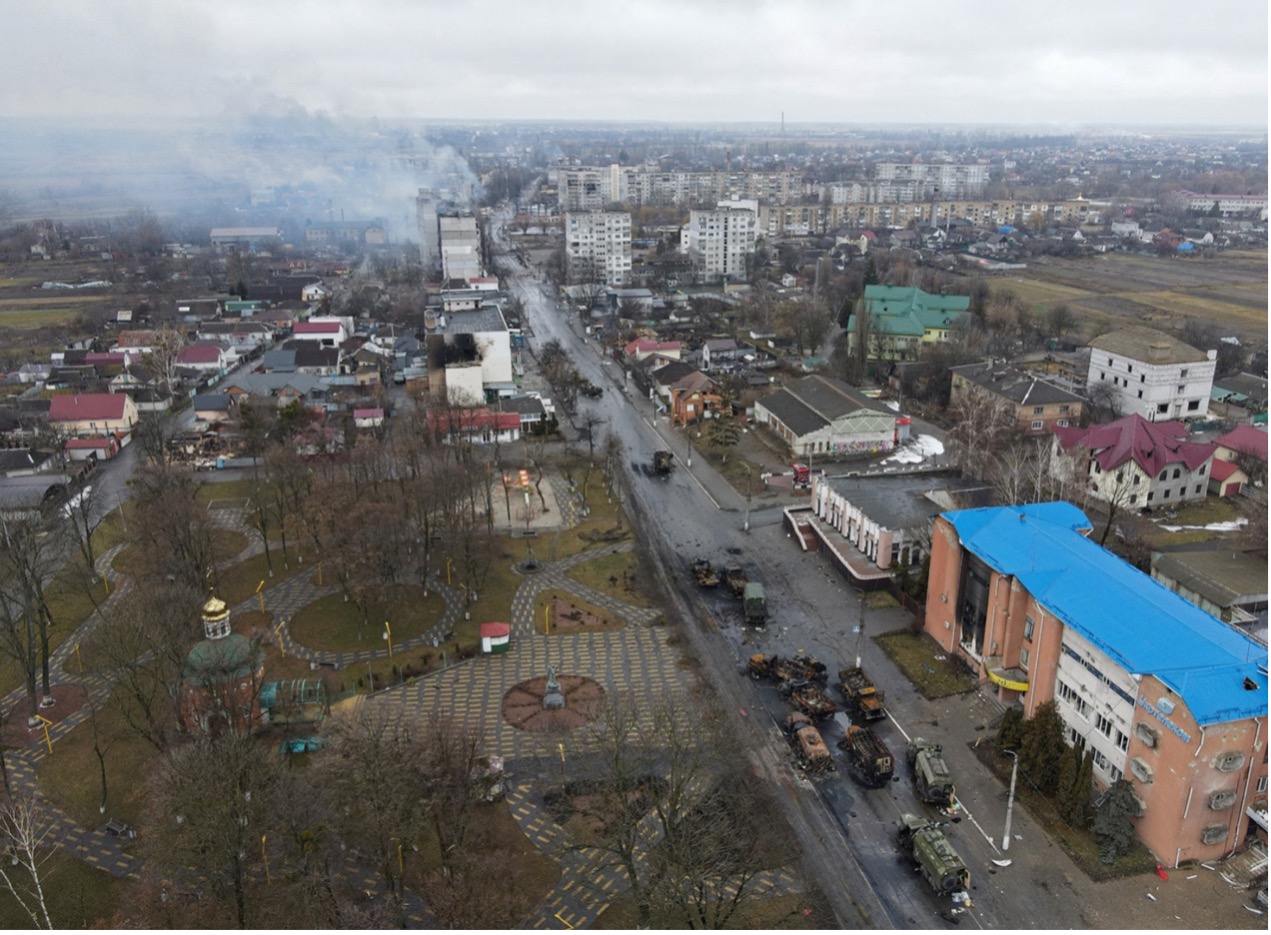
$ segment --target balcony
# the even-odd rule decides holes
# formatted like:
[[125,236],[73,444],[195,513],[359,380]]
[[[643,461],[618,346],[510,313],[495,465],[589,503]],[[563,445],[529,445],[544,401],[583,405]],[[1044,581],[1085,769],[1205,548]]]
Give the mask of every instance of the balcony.
[[1016,667],[1006,668],[1002,666],[1002,660],[1000,656],[987,657],[984,661],[988,679],[995,684],[1008,690],[1019,692],[1027,692],[1029,688],[1028,675],[1026,671]]

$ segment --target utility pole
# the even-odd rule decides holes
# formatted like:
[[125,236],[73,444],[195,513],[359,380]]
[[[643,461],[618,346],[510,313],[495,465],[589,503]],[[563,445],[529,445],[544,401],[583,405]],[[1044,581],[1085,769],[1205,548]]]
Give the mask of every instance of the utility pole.
[[1002,845],[1002,851],[1009,850],[1012,811],[1015,795],[1018,761],[1016,751],[1003,751],[1012,757],[1013,763],[1004,830]]

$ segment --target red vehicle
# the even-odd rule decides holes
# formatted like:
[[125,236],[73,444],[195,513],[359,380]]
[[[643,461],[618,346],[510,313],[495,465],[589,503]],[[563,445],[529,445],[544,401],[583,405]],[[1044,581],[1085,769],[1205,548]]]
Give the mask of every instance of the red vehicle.
[[810,485],[810,469],[808,465],[799,463],[793,463],[793,486],[795,489],[802,488],[808,488]]

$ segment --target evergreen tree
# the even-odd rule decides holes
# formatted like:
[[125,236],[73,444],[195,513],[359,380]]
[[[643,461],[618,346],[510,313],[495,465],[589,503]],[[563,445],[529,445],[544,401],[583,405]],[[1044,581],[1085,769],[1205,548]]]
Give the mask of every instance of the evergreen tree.
[[1125,778],[1114,783],[1105,796],[1101,805],[1096,809],[1091,826],[1091,831],[1100,849],[1100,858],[1103,863],[1110,864],[1129,851],[1135,840],[1135,831],[1128,817],[1138,813],[1138,804],[1131,785]]
[[1075,793],[1081,766],[1081,752],[1074,746],[1067,746],[1060,757],[1057,784],[1057,798],[1056,807],[1060,817],[1069,824],[1073,824]]
[[1018,705],[1013,705],[1007,709],[999,726],[996,744],[1000,750],[1018,750],[1021,739],[1023,727],[1023,709]]
[[1093,750],[1087,750],[1078,773],[1074,794],[1074,805],[1073,812],[1070,822],[1078,828],[1088,828],[1094,816],[1094,807],[1092,798],[1093,782],[1094,756]]
[[1053,795],[1058,785],[1060,760],[1066,747],[1063,735],[1063,724],[1054,701],[1049,701],[1039,706],[1033,716],[1024,726],[1019,749],[1020,767],[1039,791],[1047,795]]

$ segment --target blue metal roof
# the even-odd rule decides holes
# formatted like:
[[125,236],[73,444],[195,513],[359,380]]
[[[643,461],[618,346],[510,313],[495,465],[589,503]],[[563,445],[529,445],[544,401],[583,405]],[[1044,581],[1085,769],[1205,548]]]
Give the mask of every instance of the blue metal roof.
[[1195,720],[1201,725],[1268,715],[1267,649],[1195,606],[1081,534],[1093,527],[1082,511],[1069,503],[1057,502],[950,512],[942,515],[953,525],[964,547],[1000,573],[1015,576],[1044,607],[1103,651],[1129,673],[1156,676],[1184,699]]

